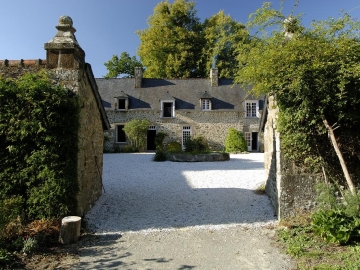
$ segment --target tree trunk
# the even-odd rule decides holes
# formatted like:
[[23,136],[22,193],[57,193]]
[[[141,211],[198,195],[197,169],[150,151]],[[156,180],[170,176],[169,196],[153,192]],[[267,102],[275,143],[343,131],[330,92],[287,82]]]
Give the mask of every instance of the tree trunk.
[[59,242],[63,244],[69,244],[77,242],[80,235],[81,217],[75,216],[69,216],[62,219],[61,231],[60,232]]
[[347,183],[349,189],[353,195],[356,195],[356,189],[354,184],[347,169],[347,167],[344,160],[341,152],[339,148],[334,134],[333,129],[329,124],[324,115],[323,117],[323,121],[329,133],[331,141],[333,145],[335,151],[338,157]]

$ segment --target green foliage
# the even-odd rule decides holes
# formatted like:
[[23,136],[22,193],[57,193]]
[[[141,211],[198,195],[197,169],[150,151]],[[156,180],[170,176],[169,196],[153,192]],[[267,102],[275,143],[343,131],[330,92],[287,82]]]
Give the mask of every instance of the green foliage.
[[138,49],[138,53],[142,62],[146,68],[144,76],[151,78],[187,78],[208,77],[209,70],[213,63],[219,68],[219,77],[233,76],[238,66],[236,60],[237,53],[235,44],[243,42],[248,38],[248,34],[243,25],[237,22],[222,12],[214,15],[202,24],[196,15],[195,2],[191,2],[187,0],[175,0],[172,4],[167,1],[161,2],[154,8],[153,14],[148,19],[148,28],[137,32],[141,42]]
[[318,183],[316,187],[318,195],[317,199],[318,203],[318,209],[312,216],[312,221],[314,232],[325,240],[332,243],[345,244],[360,237],[360,220],[359,215],[360,195],[353,195],[348,191],[342,191],[341,197],[337,190],[333,186],[322,183]]
[[22,197],[18,196],[17,197],[13,197],[7,198],[0,200],[0,214],[1,212],[0,219],[0,240],[9,237],[8,233],[7,228],[9,224],[15,220],[20,216],[22,216],[24,211],[23,209],[24,201]]
[[151,123],[147,120],[145,119],[139,120],[141,119],[135,119],[131,121],[127,123],[126,123],[123,129],[126,135],[129,140],[130,144],[132,147],[141,151],[145,148],[147,131]]
[[172,153],[178,153],[182,152],[182,147],[181,143],[180,143],[176,141],[171,141],[166,144],[166,148],[167,152]]
[[155,141],[156,149],[157,151],[164,150],[164,144],[163,146],[164,140],[168,135],[166,133],[162,132],[158,132],[155,137]]
[[103,77],[108,78],[115,78],[121,75],[126,78],[133,78],[135,74],[134,75],[134,71],[135,67],[142,67],[142,66],[141,62],[137,60],[135,56],[131,57],[130,56],[127,52],[122,52],[120,56],[114,55],[112,56],[111,60],[108,61],[104,63],[108,71],[108,73]]
[[79,107],[77,97],[68,93],[64,88],[54,87],[46,75],[42,74],[27,74],[17,80],[0,79],[0,200],[4,203],[7,199],[16,198],[17,202],[22,201],[22,215],[26,218],[60,217],[74,212],[76,208],[76,196],[78,192],[77,175],[77,163],[78,141],[77,134],[79,126]]
[[319,210],[315,212],[312,216],[312,223],[315,233],[321,237],[328,242],[339,244],[345,244],[354,238],[360,238],[360,218],[346,215],[345,210],[336,210],[330,209],[328,210]]
[[14,257],[10,252],[5,249],[1,248],[0,249],[0,267],[4,266],[5,267],[7,265],[11,264],[11,262],[13,262],[15,258]]
[[26,255],[29,255],[35,252],[39,247],[37,239],[33,237],[28,237],[24,239],[23,244],[22,252]]
[[209,151],[209,148],[207,140],[203,136],[199,135],[200,136],[196,136],[193,138],[189,138],[185,143],[185,152],[193,153],[194,154],[201,153],[205,153]]
[[[248,43],[239,43],[237,58],[242,67],[238,71],[235,81],[245,86],[251,86],[255,95],[264,94],[276,96],[277,105],[280,109],[277,128],[281,135],[282,148],[286,158],[315,171],[325,168],[329,178],[334,179],[341,183],[345,177],[340,175],[341,169],[337,156],[328,137],[324,123],[326,119],[335,129],[336,139],[351,174],[359,176],[357,169],[360,159],[360,116],[358,109],[360,102],[360,69],[358,64],[360,60],[360,42],[359,38],[360,22],[352,18],[347,13],[337,19],[330,18],[324,21],[313,21],[312,25],[307,28],[301,25],[301,16],[293,16],[289,23],[284,23],[285,16],[279,11],[272,9],[268,2],[263,7],[252,14],[247,26],[266,31],[257,31]],[[288,36],[284,37],[284,26]],[[270,29],[271,33],[265,32]]]
[[239,43],[246,43],[249,36],[244,25],[236,21],[229,15],[225,15],[223,10],[218,12],[218,13],[205,20],[203,26],[203,31],[205,40],[205,44],[202,49],[201,62],[204,75],[202,76],[206,77],[209,70],[214,66],[219,69],[219,78],[234,78],[235,75],[238,68],[237,55],[237,47]]
[[234,128],[230,128],[228,131],[227,138],[226,136],[225,143],[225,151],[229,153],[236,153],[243,152],[247,151],[247,144],[244,137],[242,133]]
[[161,162],[162,161],[166,161],[167,159],[167,152],[162,150],[157,150],[153,159],[153,161]]
[[341,246],[341,245],[329,243],[314,234],[314,230],[309,215],[303,215],[281,221],[281,224],[286,226],[286,228],[283,227],[277,231],[278,238],[288,254],[289,254],[295,258],[299,269],[327,269],[339,270],[345,269],[349,270],[356,269],[360,269],[360,249],[358,245]]

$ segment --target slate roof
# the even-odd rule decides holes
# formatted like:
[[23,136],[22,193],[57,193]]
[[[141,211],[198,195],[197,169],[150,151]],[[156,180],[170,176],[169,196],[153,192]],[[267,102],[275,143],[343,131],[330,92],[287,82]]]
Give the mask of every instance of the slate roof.
[[175,99],[175,110],[201,110],[199,99],[206,97],[211,97],[212,101],[212,110],[228,110],[243,111],[244,109],[242,102],[246,99],[256,99],[258,98],[246,97],[246,92],[237,85],[233,85],[233,80],[229,79],[219,79],[219,86],[211,86],[211,79],[154,79],[146,78],[142,79],[142,88],[135,88],[135,78],[119,78],[105,79],[101,78],[96,80],[98,87],[105,109],[114,109],[114,98],[122,95],[121,91],[127,95],[129,99],[129,110],[134,109],[145,109],[160,110],[160,102],[165,96],[169,95]]

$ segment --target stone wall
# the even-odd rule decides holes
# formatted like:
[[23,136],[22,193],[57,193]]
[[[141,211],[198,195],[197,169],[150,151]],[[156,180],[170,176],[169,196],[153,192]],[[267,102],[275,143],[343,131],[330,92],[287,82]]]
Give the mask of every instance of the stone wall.
[[264,156],[265,164],[266,186],[266,193],[268,194],[277,214],[279,220],[287,217],[294,216],[304,211],[310,210],[315,207],[316,195],[314,187],[317,181],[321,181],[321,176],[307,173],[285,159],[281,149],[281,135],[277,130],[276,125],[278,112],[279,112],[273,97],[268,97],[267,118],[264,130]]
[[232,127],[244,132],[258,132],[259,128],[259,118],[244,118],[244,112],[230,111],[205,111],[183,110],[176,110],[174,118],[164,119],[166,118],[160,118],[160,111],[152,110],[130,110],[123,112],[107,110],[108,119],[111,124],[111,129],[106,134],[108,139],[105,145],[106,152],[114,150],[115,140],[115,124],[124,124],[134,119],[146,119],[156,126],[158,132],[161,131],[167,133],[169,137],[166,137],[165,143],[173,140],[181,142],[183,126],[191,126],[192,135],[202,135],[208,140],[210,148],[213,150],[224,150],[224,145],[228,130]]
[[102,194],[102,176],[103,160],[104,130],[109,129],[109,123],[106,116],[92,71],[90,65],[85,63],[85,54],[77,42],[74,34],[75,30],[72,26],[72,21],[70,17],[66,16],[61,16],[57,27],[58,31],[55,37],[46,44],[47,56],[47,60],[32,60],[0,61],[0,75],[7,78],[17,78],[25,73],[34,73],[43,70],[49,74],[54,84],[60,85],[78,96],[81,107],[79,120],[80,122],[78,137],[79,150],[77,162],[78,172],[78,180],[80,191],[77,197],[77,202],[78,208],[77,213],[71,213],[81,216],[85,214]]

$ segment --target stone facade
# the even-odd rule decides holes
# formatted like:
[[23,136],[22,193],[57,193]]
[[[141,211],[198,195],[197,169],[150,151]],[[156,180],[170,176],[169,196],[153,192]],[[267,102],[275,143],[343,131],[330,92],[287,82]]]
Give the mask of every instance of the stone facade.
[[[260,104],[262,100],[247,95],[246,91],[233,83],[231,79],[217,79],[217,69],[212,69],[210,79],[150,79],[142,78],[141,69],[137,69],[135,78],[105,79],[97,79],[99,90],[111,127],[105,134],[106,138],[105,151],[113,151],[128,144],[117,142],[117,126],[125,124],[134,119],[146,119],[150,121],[153,129],[157,132],[166,132],[167,136],[164,142],[174,141],[183,142],[183,131],[185,126],[192,136],[201,135],[207,139],[212,150],[224,150],[224,144],[229,128],[234,128],[244,133],[253,134],[249,137],[254,145],[250,151],[256,151],[263,149],[261,139],[259,135],[259,121],[261,114]],[[246,117],[246,100],[254,100],[254,106],[257,111],[252,117]],[[171,104],[173,111],[171,117],[163,117],[163,100]],[[119,99],[127,99],[125,104],[120,110],[118,105]],[[202,99],[208,100],[207,109],[203,108]]]
[[56,36],[44,45],[47,52],[47,60],[40,60],[0,61],[0,74],[5,77],[16,78],[27,72],[37,72],[41,70],[46,70],[55,84],[60,85],[78,95],[81,104],[80,119],[80,127],[78,135],[79,150],[77,162],[78,170],[78,181],[80,189],[77,199],[78,209],[76,214],[80,216],[87,212],[102,193],[102,179],[104,130],[109,129],[109,123],[99,95],[95,79],[89,64],[85,63],[85,53],[77,42],[74,34],[75,30],[72,25],[72,19],[67,16],[62,16],[59,20]]
[[314,186],[321,178],[321,176],[307,173],[297,167],[291,162],[285,159],[281,149],[281,135],[277,130],[276,126],[277,120],[277,116],[279,112],[276,106],[276,102],[273,97],[269,97],[264,115],[266,122],[264,122],[264,156],[265,164],[266,186],[266,191],[269,196],[277,214],[279,220],[289,217],[295,216],[301,212],[313,209],[316,204],[316,194]]

